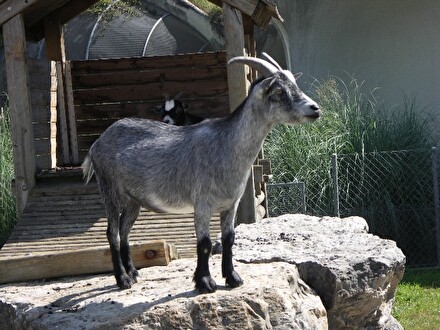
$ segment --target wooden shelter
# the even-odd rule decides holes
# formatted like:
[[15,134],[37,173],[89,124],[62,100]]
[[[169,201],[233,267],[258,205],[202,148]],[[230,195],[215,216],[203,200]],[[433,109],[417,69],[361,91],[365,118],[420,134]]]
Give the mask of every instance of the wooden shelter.
[[[247,96],[248,74],[244,67],[227,68],[226,62],[229,58],[246,54],[255,55],[253,36],[253,23],[265,27],[273,16],[281,19],[274,4],[266,0],[219,0],[211,1],[224,8],[224,31],[226,52],[176,55],[172,57],[142,58],[72,62],[66,60],[62,25],[98,1],[96,0],[0,0],[0,23],[3,35],[13,143],[15,178],[13,185],[16,197],[19,220],[14,232],[0,252],[0,282],[73,274],[80,272],[97,272],[112,268],[106,258],[91,258],[104,254],[102,248],[107,246],[105,212],[95,183],[84,187],[79,166],[91,144],[111,123],[121,117],[134,116],[153,118],[158,115],[151,109],[162,101],[163,94],[173,95],[182,92],[194,105],[215,104],[217,112],[200,114],[206,117],[226,115]],[[159,215],[143,209],[132,231],[132,242],[139,247],[135,257],[138,266],[167,263],[173,253],[163,241],[146,246],[145,241],[163,239],[175,245],[180,256],[193,256],[196,251],[192,215]],[[269,173],[269,162],[260,159],[256,164],[240,207],[239,218],[241,222],[251,222],[264,214],[264,209],[256,207],[264,198],[264,175]],[[45,38],[48,59],[38,63],[26,57],[26,41],[37,41]],[[216,215],[212,222],[212,235],[216,235],[220,229],[219,219]],[[90,259],[98,267],[81,267]],[[26,270],[23,265],[32,265],[32,271]]]

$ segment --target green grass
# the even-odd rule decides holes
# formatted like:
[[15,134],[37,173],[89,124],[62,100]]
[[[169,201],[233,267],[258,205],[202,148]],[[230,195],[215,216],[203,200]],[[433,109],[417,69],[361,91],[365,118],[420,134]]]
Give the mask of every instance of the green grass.
[[13,165],[13,158],[11,134],[9,116],[7,108],[1,108],[0,111],[0,247],[3,245],[9,236],[16,222],[15,200],[11,190],[11,182],[14,176]]
[[408,269],[406,272],[402,281],[397,288],[396,300],[393,309],[393,315],[401,324],[405,329],[426,330],[440,330],[440,269],[422,270],[416,270]]

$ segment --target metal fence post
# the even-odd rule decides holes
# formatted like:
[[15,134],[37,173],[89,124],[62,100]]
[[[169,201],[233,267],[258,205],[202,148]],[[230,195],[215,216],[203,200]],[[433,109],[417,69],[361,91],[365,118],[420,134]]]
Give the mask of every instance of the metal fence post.
[[434,204],[435,211],[436,233],[436,237],[437,257],[437,266],[440,266],[440,215],[439,192],[438,169],[438,152],[436,147],[432,147],[432,172],[433,182]]
[[306,214],[306,200],[305,187],[305,183],[303,182],[299,182],[299,187],[301,195],[302,206],[301,209],[303,214]]
[[340,217],[339,198],[338,174],[337,163],[337,155],[335,152],[331,157],[332,168],[333,188],[333,194],[334,214],[335,216]]

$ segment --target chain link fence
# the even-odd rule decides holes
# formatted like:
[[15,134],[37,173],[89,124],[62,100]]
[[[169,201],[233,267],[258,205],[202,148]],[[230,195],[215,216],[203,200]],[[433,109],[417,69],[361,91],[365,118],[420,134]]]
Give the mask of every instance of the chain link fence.
[[[394,240],[406,255],[408,266],[434,266],[440,263],[440,231],[438,184],[438,162],[437,151],[434,147],[432,150],[410,150],[329,156],[317,157],[312,163],[314,168],[302,169],[293,181],[289,175],[277,172],[277,164],[272,164],[276,183],[267,186],[269,210],[269,216],[276,216],[286,213],[305,213],[318,216],[333,215],[344,217],[355,215],[365,218],[369,224],[370,232],[385,238]],[[283,182],[286,178],[290,178],[289,182]]]

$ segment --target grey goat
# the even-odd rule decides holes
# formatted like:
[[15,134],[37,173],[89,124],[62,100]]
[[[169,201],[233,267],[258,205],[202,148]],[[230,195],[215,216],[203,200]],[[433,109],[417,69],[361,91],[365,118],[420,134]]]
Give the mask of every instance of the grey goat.
[[217,287],[209,272],[209,258],[212,248],[210,236],[210,220],[213,213],[220,212],[223,250],[222,255],[222,274],[226,281],[226,285],[232,288],[242,285],[243,281],[234,269],[232,257],[232,248],[235,237],[234,223],[237,209],[253,164],[265,138],[276,123],[295,124],[314,121],[322,115],[319,106],[298,88],[294,75],[289,70],[283,70],[268,54],[263,54],[265,59],[246,57],[234,57],[227,64],[242,63],[257,69],[263,77],[251,86],[248,97],[229,117],[206,120],[193,126],[175,126],[156,121],[141,119],[122,119],[110,126],[93,144],[82,166],[87,183],[95,173],[107,213],[108,221],[107,235],[111,250],[114,272],[118,286],[123,289],[130,288],[140,275],[132,263],[129,244],[129,234],[142,206],[157,212],[184,213],[194,213],[195,229],[197,241],[197,264],[194,276],[195,288],[200,292],[215,292]]

